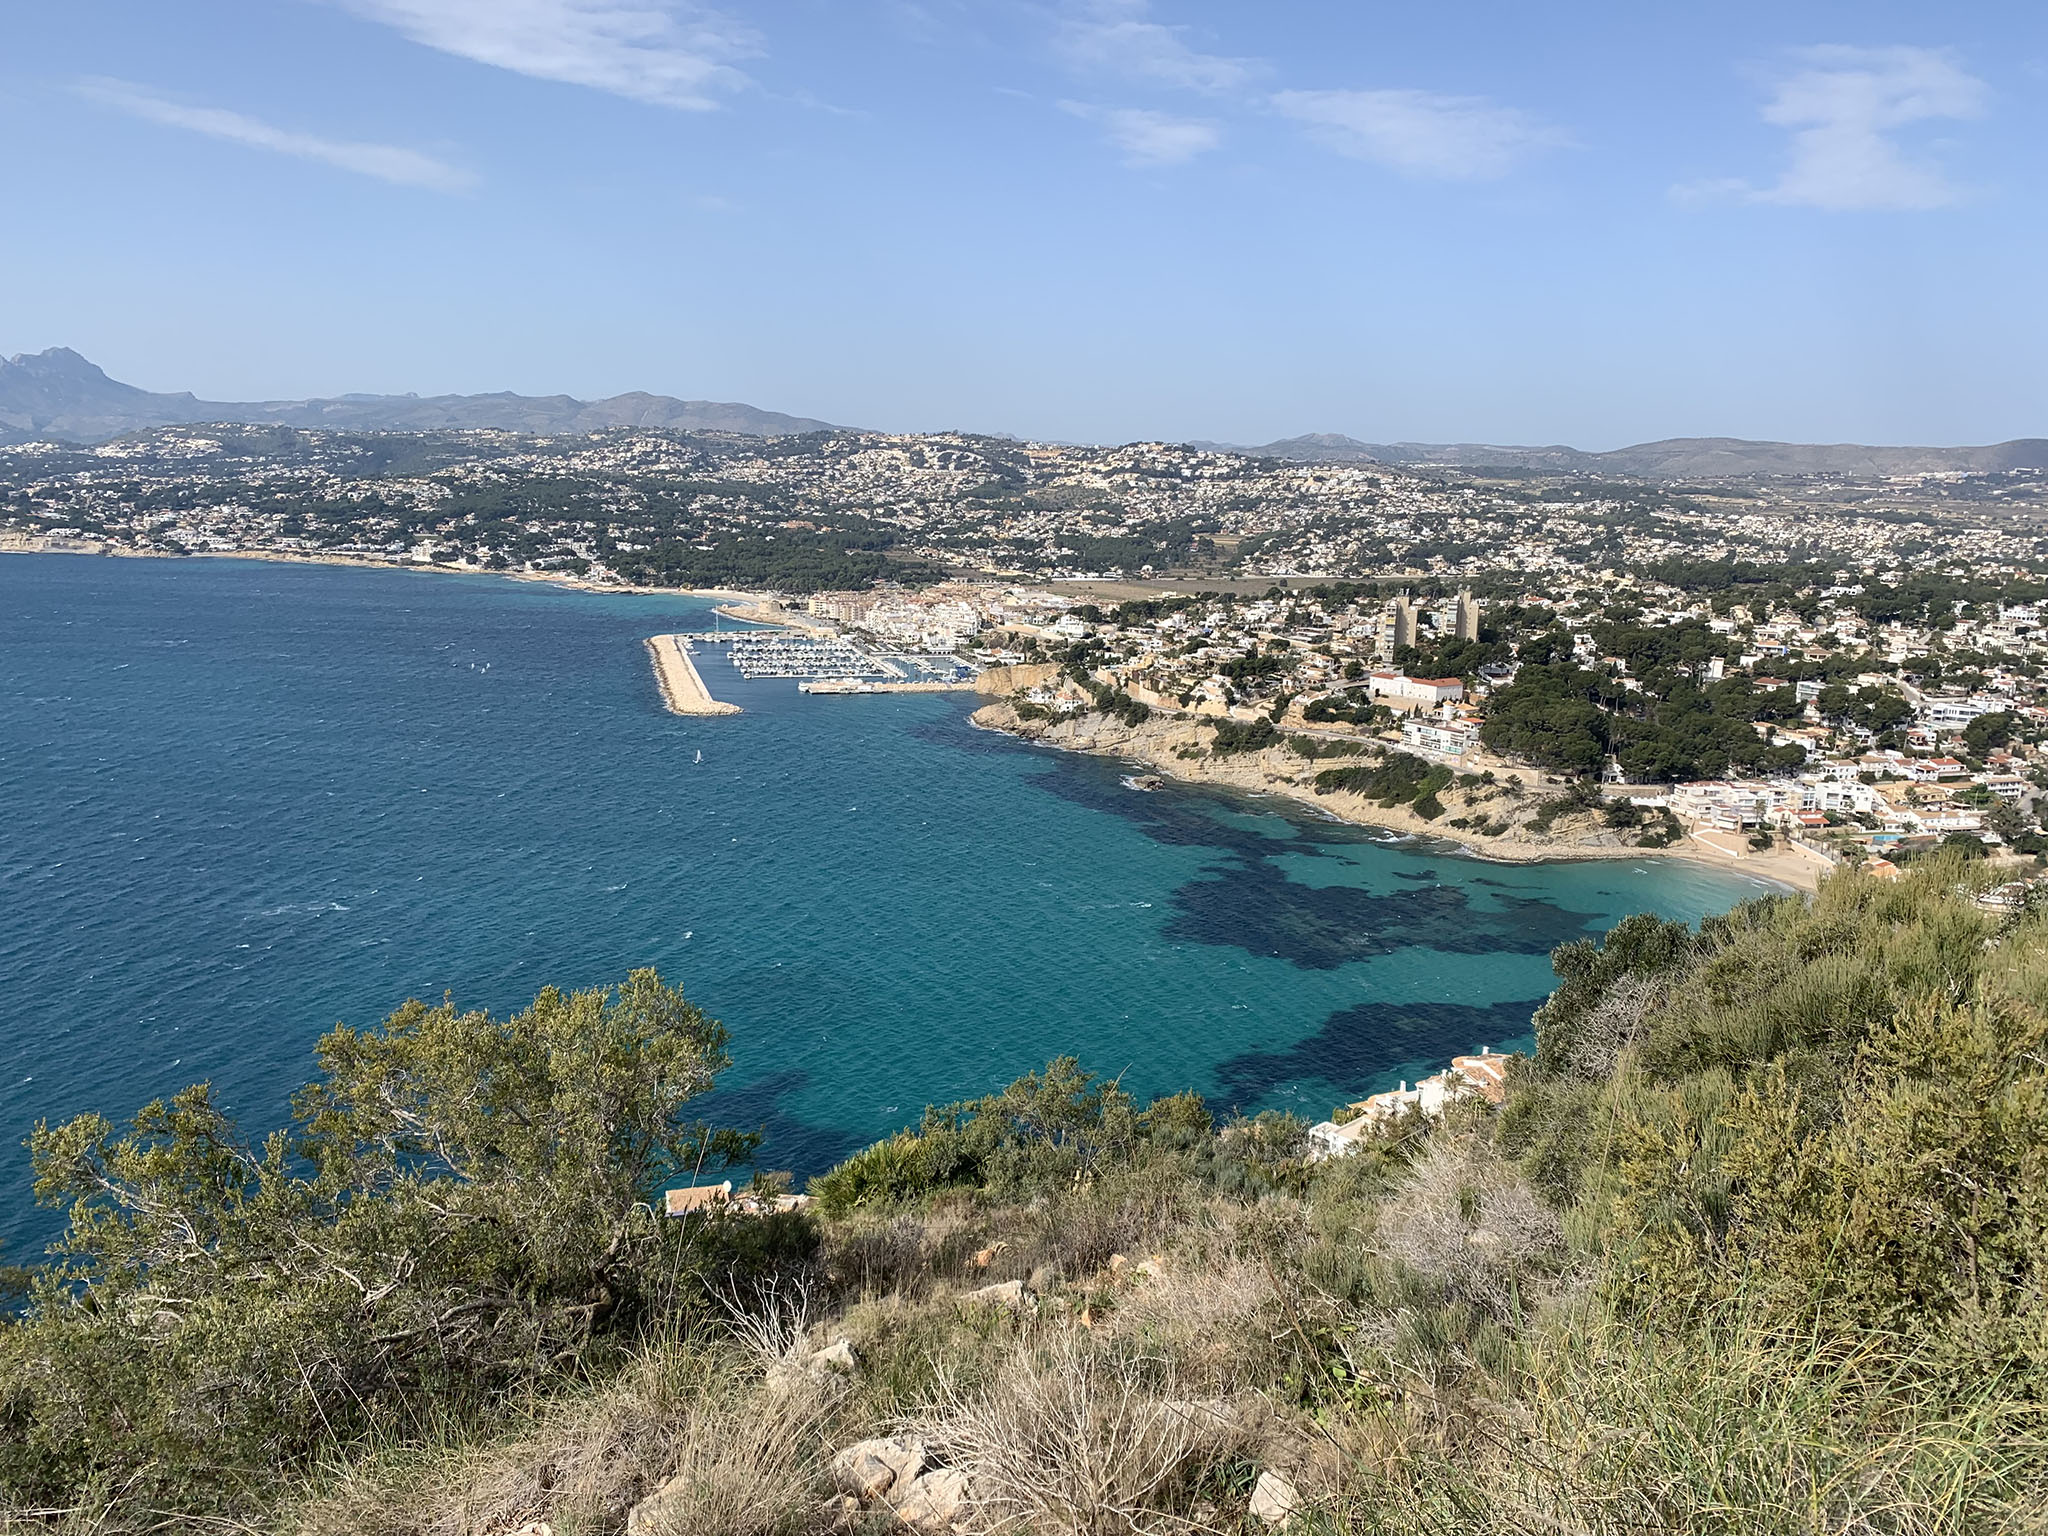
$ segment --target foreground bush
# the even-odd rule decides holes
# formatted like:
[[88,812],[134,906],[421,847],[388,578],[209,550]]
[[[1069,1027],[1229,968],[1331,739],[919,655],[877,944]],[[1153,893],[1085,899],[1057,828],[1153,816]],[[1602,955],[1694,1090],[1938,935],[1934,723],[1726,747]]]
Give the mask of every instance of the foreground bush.
[[752,1218],[682,1233],[634,1204],[667,1167],[747,1149],[679,1117],[723,1059],[723,1035],[650,977],[500,1021],[412,1008],[374,1036],[333,1036],[286,1139],[242,1149],[200,1098],[154,1108],[131,1137],[91,1121],[38,1138],[45,1179],[78,1200],[66,1264],[41,1276],[29,1316],[0,1335],[0,1461],[16,1499],[69,1497],[95,1532],[155,1528],[171,1506],[301,1536],[501,1536],[543,1519],[560,1535],[820,1536],[900,1529],[886,1505],[834,1483],[834,1452],[878,1436],[917,1434],[972,1533],[1242,1536],[1286,1508],[1292,1536],[1756,1536],[2041,1536],[2048,1495],[2042,1299],[2048,1284],[2048,918],[1987,916],[1955,863],[1894,886],[1838,877],[1813,901],[1759,901],[1694,930],[1643,916],[1554,955],[1562,985],[1537,1016],[1538,1052],[1511,1071],[1506,1105],[1398,1122],[1353,1157],[1309,1164],[1302,1124],[1278,1115],[1216,1123],[1192,1094],[1144,1105],[1065,1058],[985,1098],[946,1107],[816,1179],[817,1231]]
[[1512,1094],[1504,1126],[1509,1146],[1603,1256],[1610,1296],[1644,1316],[1682,1317],[1743,1295],[1770,1327],[1840,1339],[1898,1338],[1916,1366],[1968,1385],[1993,1379],[2017,1399],[2048,1400],[2048,930],[2038,918],[2002,924],[1957,888],[1961,864],[1948,861],[1903,886],[1837,877],[1814,899],[1753,902],[1695,934],[1633,918],[1598,948],[1578,945],[1559,955],[1566,984],[1538,1015],[1538,1056]]
[[[454,1423],[501,1395],[553,1377],[601,1370],[683,1300],[705,1264],[729,1262],[717,1233],[661,1220],[650,1205],[667,1174],[747,1153],[750,1141],[684,1118],[725,1062],[725,1032],[647,970],[613,992],[545,993],[509,1019],[411,1002],[373,1032],[339,1028],[318,1043],[321,1076],[294,1098],[294,1125],[255,1144],[242,1136],[202,1085],[144,1108],[125,1132],[94,1114],[32,1136],[39,1198],[69,1205],[69,1226],[52,1262],[34,1273],[25,1314],[0,1328],[0,1490],[19,1506],[232,1509],[323,1448],[404,1424]],[[744,1231],[763,1260],[806,1245],[805,1234],[787,1224]]]

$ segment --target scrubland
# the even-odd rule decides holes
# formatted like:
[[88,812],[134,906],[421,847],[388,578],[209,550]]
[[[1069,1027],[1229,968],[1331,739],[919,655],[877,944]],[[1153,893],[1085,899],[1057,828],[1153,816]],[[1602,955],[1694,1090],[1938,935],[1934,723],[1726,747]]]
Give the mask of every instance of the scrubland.
[[1836,876],[1815,897],[1760,900],[1693,930],[1641,916],[1555,955],[1560,982],[1504,1103],[1394,1125],[1357,1156],[1312,1164],[1297,1120],[1221,1118],[1192,1094],[1141,1104],[1065,1059],[985,1099],[946,1107],[811,1182],[808,1209],[663,1221],[632,1202],[666,1170],[753,1156],[750,1145],[681,1118],[723,1061],[724,1034],[646,972],[613,994],[547,995],[508,1021],[422,1008],[326,1043],[294,1130],[252,1147],[197,1099],[156,1107],[134,1131],[97,1121],[41,1132],[35,1150],[46,1196],[73,1203],[68,1253],[18,1280],[23,1308],[0,1332],[0,1480],[18,1529],[331,1533],[772,1536],[896,1530],[1083,1533],[2024,1533],[2048,1528],[2048,918],[1980,911],[1962,864],[1933,864],[1900,885]]

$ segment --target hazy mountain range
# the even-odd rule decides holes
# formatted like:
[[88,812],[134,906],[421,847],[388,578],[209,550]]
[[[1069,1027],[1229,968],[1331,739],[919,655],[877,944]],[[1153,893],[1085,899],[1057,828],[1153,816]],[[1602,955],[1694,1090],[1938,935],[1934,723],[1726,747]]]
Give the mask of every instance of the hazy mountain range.
[[93,443],[151,427],[190,422],[230,422],[335,429],[419,431],[476,428],[553,433],[631,426],[778,436],[828,429],[831,424],[733,403],[683,400],[637,392],[589,402],[566,396],[531,397],[507,393],[421,397],[413,395],[354,395],[293,401],[223,402],[201,400],[189,393],[153,393],[114,380],[70,348],[53,348],[0,361],[0,443],[50,440]]
[[1721,438],[1683,438],[1644,443],[1605,452],[1588,452],[1562,445],[1536,447],[1481,444],[1368,443],[1336,434],[1311,434],[1251,447],[1219,444],[1194,444],[1307,462],[1378,462],[1405,467],[1442,466],[1604,474],[1656,480],[1816,474],[1862,475],[2048,468],[2048,439],[2031,438],[1978,447],[1892,447],[1845,444],[1819,445]]
[[[336,429],[415,431],[480,428],[545,434],[637,426],[773,437],[833,429],[830,423],[735,403],[686,400],[637,392],[586,402],[564,395],[536,397],[505,393],[435,396],[354,394],[322,399],[254,402],[205,402],[188,393],[153,393],[119,382],[70,348],[0,359],[0,444],[48,440],[90,443],[157,426],[181,423],[228,422]],[[1560,445],[1535,447],[1479,444],[1368,443],[1340,434],[1309,434],[1252,447],[1215,443],[1191,445],[1298,460],[1588,473],[1661,480],[1754,475],[1872,474],[2048,468],[2048,439],[2024,439],[1980,447],[1885,447],[1795,444],[1720,438],[1673,439],[1592,453]]]

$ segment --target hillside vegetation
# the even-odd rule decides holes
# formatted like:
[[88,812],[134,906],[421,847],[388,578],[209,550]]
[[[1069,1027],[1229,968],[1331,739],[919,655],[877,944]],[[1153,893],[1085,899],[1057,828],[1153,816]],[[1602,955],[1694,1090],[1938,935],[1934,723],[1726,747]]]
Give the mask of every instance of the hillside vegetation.
[[743,1536],[902,1529],[1060,1533],[2018,1533],[2048,1529],[2048,917],[1986,914],[1944,861],[1897,885],[1841,875],[1812,899],[1763,899],[1694,930],[1642,916],[1555,955],[1560,981],[1501,1108],[1459,1106],[1443,1124],[1400,1123],[1355,1157],[1310,1164],[1298,1120],[1217,1118],[1191,1093],[1142,1104],[1066,1059],[985,1098],[942,1108],[813,1181],[806,1211],[658,1220],[644,1203],[663,1182],[754,1153],[748,1140],[690,1123],[687,1107],[724,1063],[724,1033],[648,972],[612,993],[546,994],[509,1020],[410,1005],[377,1030],[328,1036],[289,1130],[244,1141],[198,1088],[118,1129],[94,1116],[35,1136],[40,1192],[71,1209],[60,1253],[21,1276],[21,1314],[0,1329],[0,1485],[21,1529]]

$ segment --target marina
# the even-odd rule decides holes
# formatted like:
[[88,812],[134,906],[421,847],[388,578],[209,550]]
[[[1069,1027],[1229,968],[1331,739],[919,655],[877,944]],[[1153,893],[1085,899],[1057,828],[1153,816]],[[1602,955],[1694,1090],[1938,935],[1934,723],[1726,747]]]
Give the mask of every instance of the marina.
[[806,694],[973,692],[978,670],[950,655],[880,653],[842,637],[799,637],[780,630],[710,630],[658,637],[673,642],[685,654],[696,644],[725,644],[733,667],[745,680],[792,679]]
[[736,670],[749,681],[764,678],[901,679],[902,674],[895,668],[842,640],[797,639],[778,633],[743,633],[729,642],[729,656]]

